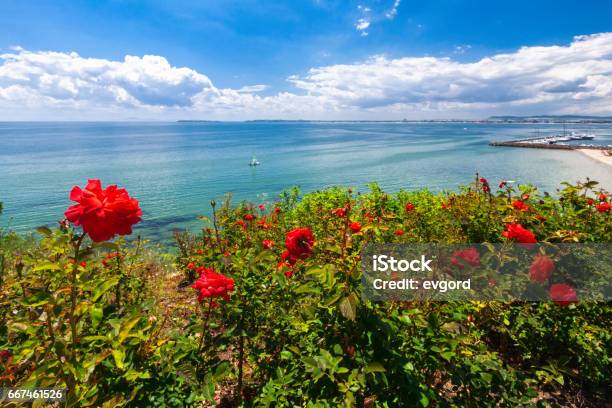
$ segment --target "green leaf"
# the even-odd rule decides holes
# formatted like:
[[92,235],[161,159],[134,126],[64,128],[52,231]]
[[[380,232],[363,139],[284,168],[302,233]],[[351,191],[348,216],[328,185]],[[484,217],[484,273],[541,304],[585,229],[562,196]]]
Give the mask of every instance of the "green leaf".
[[343,294],[339,293],[332,296],[331,296],[324,301],[324,305],[328,307],[333,305],[338,302],[342,295]]
[[94,305],[89,308],[89,312],[92,323],[93,328],[96,329],[103,317],[103,307]]
[[122,327],[118,337],[119,342],[122,343],[129,335],[131,330],[140,320],[140,316],[136,316],[131,319],[125,323]]
[[31,269],[35,272],[43,270],[61,270],[60,266],[56,263],[50,262],[44,262]]
[[310,357],[304,357],[303,356],[302,361],[305,365],[315,368],[319,367],[317,362],[314,358]]
[[48,304],[51,298],[47,292],[41,290],[34,294],[33,294],[25,299],[23,303],[28,306],[31,307],[36,307],[41,306],[45,304]]
[[212,374],[208,373],[204,378],[203,393],[204,398],[208,401],[214,402],[215,392],[215,382],[213,381]]
[[294,346],[289,346],[286,348],[295,354],[301,354],[300,349],[298,347]]
[[97,248],[106,249],[113,251],[116,251],[120,249],[119,245],[113,242],[105,242],[107,241],[103,242],[95,243],[94,242],[93,247]]
[[52,235],[52,233],[51,229],[45,226],[41,226],[36,228],[36,231],[43,235],[48,236]]
[[99,335],[96,335],[92,336],[86,336],[82,338],[84,341],[88,342],[92,342],[100,340],[101,341],[107,342],[111,339],[108,337]]
[[92,302],[96,302],[99,298],[107,292],[114,286],[118,284],[120,277],[118,276],[114,276],[112,277],[101,281],[98,285],[94,290],[91,299]]
[[423,407],[425,407],[429,406],[429,400],[425,394],[423,393],[421,393],[421,395],[420,402]]
[[124,360],[125,356],[124,352],[120,349],[116,348],[118,349],[113,349],[111,352],[114,359],[116,365],[119,369],[124,370],[125,366],[124,365]]
[[231,370],[231,366],[229,362],[227,361],[223,361],[223,362],[219,364],[216,368],[214,372],[214,379],[218,381],[219,380],[223,379],[230,371]]
[[371,362],[364,370],[365,373],[384,372],[385,372],[385,368],[383,367],[381,363],[374,361],[375,362]]
[[149,371],[141,372],[131,369],[125,373],[123,377],[127,380],[130,381],[134,381],[138,379],[147,379],[151,378]]
[[487,383],[490,384],[493,378],[493,376],[489,373],[485,372],[481,372],[480,375],[483,380]]
[[356,309],[357,301],[354,294],[351,294],[343,299],[340,303],[339,306],[341,314],[347,319],[353,321],[356,319]]

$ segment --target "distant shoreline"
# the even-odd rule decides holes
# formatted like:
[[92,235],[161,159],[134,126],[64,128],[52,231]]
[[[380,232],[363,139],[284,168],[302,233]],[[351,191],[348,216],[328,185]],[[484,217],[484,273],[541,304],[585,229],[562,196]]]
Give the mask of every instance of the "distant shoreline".
[[[234,121],[238,123],[440,123],[444,124],[449,123],[493,124],[571,124],[575,125],[602,124],[612,124],[612,117],[572,116],[547,116],[525,117],[499,116],[494,116],[486,119],[425,119],[411,120],[407,119],[395,120],[312,120],[296,119],[292,120],[278,119],[265,119]],[[212,120],[184,119],[175,121],[181,123],[223,123],[228,121]]]
[[565,124],[569,124],[586,125],[591,124],[595,125],[604,124],[612,124],[612,120],[598,121],[509,121],[481,120],[403,120],[399,121],[387,120],[256,120],[234,121],[193,120],[177,120],[176,123],[264,123],[391,123],[399,124],[404,123],[408,124],[429,123],[427,124],[435,123],[442,124],[455,123],[459,124],[463,123],[468,124],[556,124],[560,125]]

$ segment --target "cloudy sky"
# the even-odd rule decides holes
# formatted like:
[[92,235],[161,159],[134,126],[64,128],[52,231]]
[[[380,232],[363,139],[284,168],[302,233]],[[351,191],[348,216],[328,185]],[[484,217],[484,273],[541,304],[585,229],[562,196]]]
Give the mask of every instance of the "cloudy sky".
[[479,118],[497,114],[579,114],[612,115],[612,1],[526,1],[500,2],[484,1],[344,0],[228,1],[51,1],[5,0],[0,15],[0,120],[145,120],[214,119],[223,120],[266,119],[386,119]]

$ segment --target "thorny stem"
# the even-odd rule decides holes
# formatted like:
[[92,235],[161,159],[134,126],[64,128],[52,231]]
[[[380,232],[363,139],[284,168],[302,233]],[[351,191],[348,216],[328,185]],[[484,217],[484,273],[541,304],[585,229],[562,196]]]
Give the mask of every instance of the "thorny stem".
[[347,242],[349,224],[350,220],[351,206],[349,201],[346,206],[345,208],[347,209],[345,217],[344,227],[343,232],[343,240],[341,250],[341,258],[343,259],[345,258],[345,254]]
[[243,378],[243,372],[244,350],[244,343],[245,337],[241,333],[239,343],[239,356],[238,377],[237,392],[237,396],[240,402],[242,400]]
[[208,329],[208,324],[211,313],[213,299],[211,298],[210,297],[205,318],[203,321],[202,332],[199,345],[197,350],[201,353],[204,342],[204,338]]
[[81,236],[80,236],[75,245],[75,251],[74,262],[71,277],[71,300],[70,317],[69,317],[72,335],[72,342],[73,350],[76,346],[77,340],[77,332],[75,314],[77,299],[77,290],[76,286],[77,274],[79,264],[78,262],[80,247],[85,236],[85,231]]
[[211,204],[213,212],[213,226],[215,231],[215,235],[220,252],[221,251],[223,250],[222,245],[221,247],[221,242],[218,229],[216,217],[216,202],[212,199]]

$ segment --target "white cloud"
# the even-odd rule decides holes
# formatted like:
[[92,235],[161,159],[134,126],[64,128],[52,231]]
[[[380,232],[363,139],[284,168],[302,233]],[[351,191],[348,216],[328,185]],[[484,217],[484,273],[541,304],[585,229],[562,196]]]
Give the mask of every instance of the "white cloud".
[[466,52],[472,48],[472,46],[468,44],[466,45],[459,45],[455,46],[453,54],[463,55]]
[[242,93],[256,93],[261,92],[269,88],[267,87],[269,86],[260,84],[261,85],[255,85],[245,86],[238,89],[237,92]]
[[400,6],[401,0],[395,0],[392,6],[385,14],[386,17],[390,19],[393,19],[397,14],[399,6]]
[[84,101],[103,104],[116,104],[134,107],[147,105],[156,106],[187,106],[191,104],[191,97],[202,92],[217,92],[209,78],[189,68],[174,68],[163,57],[147,55],[143,57],[126,56],[124,61],[111,61],[103,59],[84,58],[75,53],[47,52],[32,52],[17,48],[14,53],[0,54],[0,97],[9,100],[22,94],[30,93],[38,95],[42,99],[59,103]]
[[357,8],[361,13],[362,17],[358,19],[356,23],[354,24],[355,28],[359,33],[359,34],[364,37],[369,35],[367,30],[371,24],[371,8],[363,5],[358,5]]
[[293,118],[316,119],[376,119],[450,117],[479,117],[495,114],[563,113],[612,114],[612,32],[576,37],[570,45],[523,47],[515,52],[492,55],[473,62],[459,62],[449,58],[421,57],[392,58],[375,56],[358,63],[317,67],[300,76],[288,77],[295,90],[264,96],[257,94],[267,89],[266,85],[251,85],[236,89],[216,87],[207,76],[190,68],[173,66],[161,56],[126,57],[121,61],[80,57],[77,53],[34,52],[18,48],[0,56],[0,120],[65,119],[163,119],[192,118],[214,119]]
[[295,85],[311,94],[331,96],[341,103],[366,109],[394,104],[436,104],[443,103],[488,104],[491,108],[541,104],[556,108],[582,105],[586,101],[596,100],[608,110],[612,110],[612,32],[578,37],[568,46],[524,47],[513,53],[499,54],[471,63],[461,63],[448,58],[427,57],[390,59],[380,55],[361,63],[313,68],[303,77],[290,79]]
[[360,35],[365,36],[369,35],[368,34],[367,29],[368,29],[370,25],[370,21],[364,18],[360,18],[355,25],[356,30],[360,32]]
[[370,28],[373,23],[377,23],[385,19],[393,20],[397,14],[401,1],[402,0],[394,0],[390,7],[385,10],[378,4],[375,5],[375,10],[373,11],[371,7],[363,5],[358,5],[357,8],[360,12],[361,16],[354,25],[359,34],[364,37],[368,35],[368,28]]

